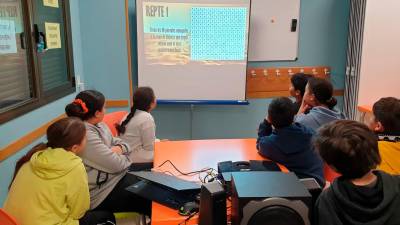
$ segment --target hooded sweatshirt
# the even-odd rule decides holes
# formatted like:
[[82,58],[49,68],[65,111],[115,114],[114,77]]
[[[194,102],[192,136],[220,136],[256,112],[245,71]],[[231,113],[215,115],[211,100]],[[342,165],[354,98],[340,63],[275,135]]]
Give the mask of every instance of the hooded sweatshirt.
[[270,125],[265,119],[264,122],[260,124],[257,142],[257,148],[260,154],[269,159],[283,165],[288,168],[288,170],[295,173],[300,178],[314,178],[323,188],[325,184],[323,173],[323,163],[318,154],[314,150],[311,143],[312,138],[314,134],[314,131],[298,123],[294,123],[289,126],[277,129],[272,129],[271,123]]
[[400,142],[379,141],[378,143],[380,155],[382,160],[380,166],[379,164],[378,169],[382,170],[390,174],[399,175],[400,175]]
[[79,218],[81,218],[89,208],[90,200],[87,177],[84,166],[80,158],[73,153],[60,148],[53,149],[50,148],[36,153],[31,157],[31,160],[23,165],[19,171],[11,187],[7,198],[4,205],[5,211],[12,215],[20,225],[79,225]]
[[340,112],[334,109],[333,110],[320,106],[316,106],[318,107],[313,107],[309,112],[308,114],[300,114],[295,117],[295,122],[297,122],[303,124],[303,125],[312,129],[315,131],[322,126],[333,121],[337,120],[341,120],[345,119],[345,116]]
[[315,216],[317,224],[324,225],[360,225],[364,224],[373,225],[396,225],[400,224],[400,177],[396,176],[392,176],[382,171],[373,171],[377,176],[377,180],[375,184],[366,186],[357,186],[342,177],[336,179],[329,189],[324,190],[317,201],[316,206]]

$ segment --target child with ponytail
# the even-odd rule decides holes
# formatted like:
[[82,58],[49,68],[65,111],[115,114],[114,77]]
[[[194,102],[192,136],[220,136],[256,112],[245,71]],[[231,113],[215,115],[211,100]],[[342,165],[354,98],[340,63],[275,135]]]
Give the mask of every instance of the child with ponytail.
[[[125,190],[127,187],[139,182],[136,177],[127,173],[132,163],[129,157],[131,150],[128,144],[123,141],[119,138],[113,137],[109,129],[106,124],[102,122],[105,114],[105,98],[103,94],[94,90],[86,90],[78,94],[73,102],[67,105],[65,109],[68,116],[73,117],[78,117],[84,122],[86,129],[87,144],[85,150],[79,155],[84,163],[88,177],[91,204],[90,209],[96,211],[121,212],[138,212],[149,216],[151,212],[151,201],[145,199]],[[115,220],[114,217],[109,219]]]
[[[333,87],[331,83],[325,79],[312,77],[308,79],[308,82],[305,91],[302,103],[294,122],[297,122],[316,131],[320,127],[332,121],[345,119],[345,116],[340,112],[334,109],[338,101],[333,97]],[[310,113],[305,114],[308,110]]]
[[153,162],[154,152],[154,145],[156,137],[155,134],[155,121],[150,113],[156,106],[156,99],[153,90],[149,87],[138,87],[134,93],[133,98],[133,105],[129,114],[123,119],[121,124],[117,124],[116,127],[121,139],[129,145],[132,150],[130,157],[133,163],[148,163]]

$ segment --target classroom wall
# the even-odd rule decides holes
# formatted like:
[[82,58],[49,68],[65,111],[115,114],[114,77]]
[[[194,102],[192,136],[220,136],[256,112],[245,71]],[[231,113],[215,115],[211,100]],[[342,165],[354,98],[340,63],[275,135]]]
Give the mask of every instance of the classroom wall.
[[[298,60],[291,62],[250,62],[248,67],[278,67],[301,66],[330,66],[332,70],[332,81],[336,89],[343,89],[345,72],[350,0],[307,0],[301,2],[301,10]],[[174,140],[181,139],[233,138],[255,137],[258,123],[265,117],[267,106],[272,99],[249,99],[250,105],[246,106],[175,106],[171,105],[167,106],[158,106],[156,110],[152,113],[155,118],[157,126],[157,136],[160,138],[166,138]],[[132,50],[132,58],[134,85],[137,85],[136,29],[135,0],[129,0],[130,33],[132,42],[131,46]],[[338,97],[338,108],[342,109],[343,97]]]
[[84,0],[79,2],[81,34],[83,63],[84,64],[85,82],[86,89],[96,89],[103,93],[107,99],[122,100],[128,100],[130,96],[129,92],[128,53],[126,33],[125,0],[112,1],[108,0]]
[[[14,141],[46,123],[50,120],[59,116],[64,113],[64,109],[66,104],[72,101],[76,93],[72,94],[53,102],[8,122],[0,125],[0,150]],[[70,0],[71,20],[72,32],[75,74],[81,79],[83,79],[84,75],[82,60],[80,33],[80,24],[78,0]],[[9,158],[1,162],[0,163],[0,208],[3,205],[8,191],[8,187],[14,170],[15,162],[21,157],[37,143],[45,139],[41,138]]]
[[381,98],[391,96],[400,98],[399,77],[398,67],[400,55],[400,46],[399,42],[400,36],[400,28],[398,25],[398,10],[400,7],[400,1],[396,0],[386,0],[382,1],[367,1],[364,31],[360,77],[359,86],[358,105],[372,105]]

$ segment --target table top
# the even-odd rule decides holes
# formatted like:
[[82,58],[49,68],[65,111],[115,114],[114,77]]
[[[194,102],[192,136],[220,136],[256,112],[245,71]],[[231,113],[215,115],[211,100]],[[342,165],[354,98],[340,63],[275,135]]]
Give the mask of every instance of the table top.
[[361,105],[363,106],[358,106],[358,110],[361,112],[368,113],[372,112],[372,106],[366,105]]
[[[209,167],[217,170],[217,163],[223,161],[237,161],[260,160],[265,160],[258,152],[256,148],[256,139],[219,139],[215,140],[200,140],[159,142],[155,144],[154,167],[157,171],[167,171],[183,179],[194,181],[199,181],[198,175],[192,176],[185,176],[181,175],[173,168],[171,164],[167,163],[160,167],[161,164],[167,160],[170,160],[177,168],[183,172],[188,172],[200,170]],[[177,211],[157,203],[153,201],[152,212],[152,225],[161,225],[178,224],[184,221],[186,217],[178,215]],[[196,216],[185,224],[197,224],[197,216]],[[287,169],[283,166],[279,165],[282,171],[287,171]]]

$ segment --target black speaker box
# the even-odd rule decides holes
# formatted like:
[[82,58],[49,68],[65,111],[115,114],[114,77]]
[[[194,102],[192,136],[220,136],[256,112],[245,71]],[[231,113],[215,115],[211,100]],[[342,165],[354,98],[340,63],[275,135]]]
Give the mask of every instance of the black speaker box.
[[232,225],[310,225],[310,210],[312,207],[312,196],[306,188],[293,173],[271,172],[249,172],[245,173],[232,173]]
[[225,191],[222,186],[219,182],[208,183],[203,185],[201,189],[200,200],[200,206],[199,225],[227,225],[227,212],[226,199],[226,195]]

